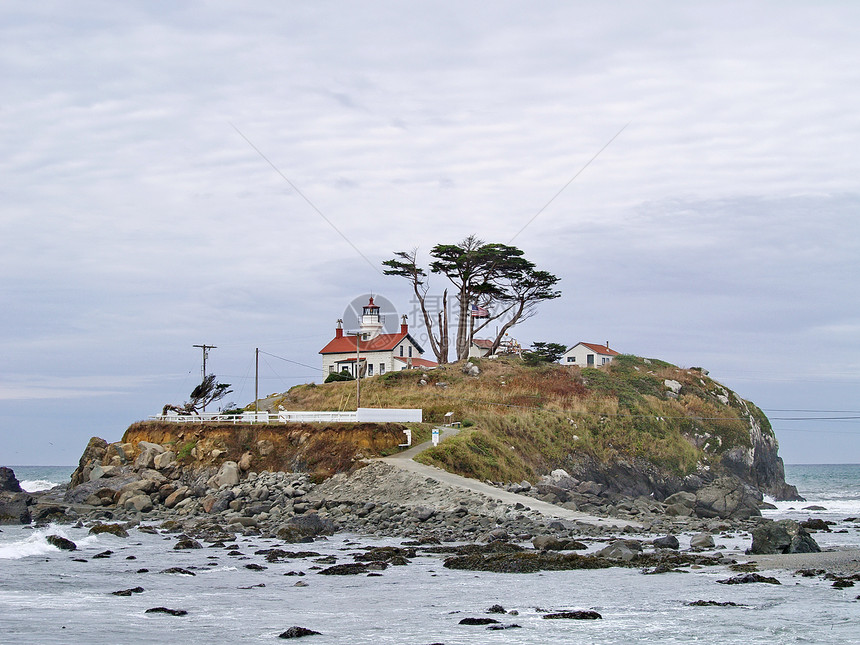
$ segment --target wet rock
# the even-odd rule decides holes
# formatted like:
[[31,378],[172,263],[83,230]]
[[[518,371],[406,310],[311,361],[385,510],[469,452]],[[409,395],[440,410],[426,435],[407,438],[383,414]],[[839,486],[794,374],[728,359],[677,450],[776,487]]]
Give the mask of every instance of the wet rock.
[[685,602],[686,606],[701,607],[735,607],[740,606],[739,604],[729,601],[722,602],[718,601],[712,601],[698,600],[691,602],[686,603]]
[[830,525],[825,521],[819,518],[810,518],[807,520],[799,523],[801,527],[809,531],[818,531],[831,532]]
[[715,547],[715,542],[713,537],[710,533],[702,532],[692,536],[690,542],[690,547],[696,549],[711,549]]
[[507,613],[503,606],[495,604],[487,609],[487,613],[496,614],[505,614]]
[[658,538],[652,541],[652,545],[657,548],[671,549],[675,550],[679,549],[680,545],[678,539],[673,535],[669,534],[664,537]]
[[159,573],[166,574],[177,574],[182,575],[195,576],[196,574],[190,571],[180,567],[171,567],[162,571]]
[[177,609],[172,609],[165,607],[156,607],[147,609],[145,613],[160,613],[167,614],[173,616],[184,616],[188,614],[187,610]]
[[29,524],[32,518],[29,507],[32,502],[32,497],[27,493],[0,493],[0,524]]
[[752,544],[747,553],[753,554],[806,553],[820,552],[820,547],[806,530],[793,520],[781,520],[777,521],[764,521],[752,529]]
[[106,550],[104,551],[99,553],[93,556],[92,555],[93,559],[105,559],[110,558],[110,557],[113,553],[114,552],[110,550]]
[[234,461],[226,461],[221,466],[217,474],[210,479],[207,483],[211,488],[220,488],[228,486],[236,486],[239,482],[240,472],[238,464]]
[[641,544],[635,541],[623,540],[617,540],[596,552],[594,556],[615,560],[620,560],[626,562],[630,562],[638,556],[641,551]]
[[756,573],[744,573],[725,580],[718,580],[717,582],[721,584],[732,585],[754,583],[764,583],[778,585],[782,584],[775,578],[763,576]]
[[60,550],[73,551],[77,550],[76,544],[72,541],[58,535],[49,535],[45,538],[47,542]]
[[0,467],[0,492],[19,493],[24,492],[12,469],[7,467]]
[[501,621],[491,618],[483,617],[468,617],[460,620],[457,624],[464,625],[476,625],[481,626],[486,625],[497,624]]
[[521,628],[521,626],[512,622],[511,624],[498,624],[490,625],[486,628],[489,630],[501,630]]
[[126,500],[124,506],[125,509],[131,511],[142,512],[142,513],[151,511],[154,507],[151,499],[149,495],[139,494],[131,497]]
[[287,639],[292,638],[296,638],[314,635],[320,635],[321,633],[310,629],[299,626],[293,626],[280,634],[279,638]]
[[577,610],[575,611],[569,611],[549,613],[542,616],[543,619],[564,619],[587,620],[602,619],[602,615],[595,611],[587,610]]
[[368,564],[360,563],[348,563],[346,564],[335,565],[319,571],[319,575],[356,575],[368,573],[370,569]]
[[89,534],[94,535],[104,534],[106,533],[122,538],[128,538],[129,536],[127,531],[121,524],[109,524],[97,524],[90,528]]
[[187,537],[177,541],[173,548],[175,550],[182,550],[201,549],[202,545],[194,539],[188,538]]
[[696,494],[695,514],[701,518],[720,518],[747,519],[754,516],[760,516],[759,504],[763,500],[760,492],[734,477],[722,477],[699,489]]
[[112,595],[127,597],[133,594],[142,593],[145,591],[144,588],[138,586],[133,588],[112,592]]

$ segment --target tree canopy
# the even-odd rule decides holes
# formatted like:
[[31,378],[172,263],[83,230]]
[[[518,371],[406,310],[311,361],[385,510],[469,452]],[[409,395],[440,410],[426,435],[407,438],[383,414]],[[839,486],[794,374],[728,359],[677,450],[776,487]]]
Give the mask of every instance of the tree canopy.
[[203,410],[209,405],[221,399],[232,391],[229,384],[225,384],[217,383],[215,374],[209,374],[192,390],[189,400],[181,405],[167,404],[163,407],[162,414],[172,411],[185,415],[196,414]]
[[[495,321],[502,322],[493,341],[492,352],[496,350],[505,334],[511,327],[534,315],[536,306],[543,301],[560,297],[561,293],[554,288],[560,279],[547,271],[536,270],[535,265],[523,257],[524,252],[516,247],[499,243],[486,243],[472,234],[457,244],[438,244],[430,250],[429,272],[446,278],[457,294],[452,298],[458,309],[456,344],[457,360],[468,358],[470,345],[476,333]],[[395,257],[382,263],[389,268],[383,273],[401,277],[409,281],[420,307],[431,345],[439,363],[446,363],[448,359],[448,330],[449,306],[446,287],[440,300],[429,297],[428,272],[417,264],[417,249],[407,252],[396,252]],[[431,310],[435,302],[440,303],[436,311]]]

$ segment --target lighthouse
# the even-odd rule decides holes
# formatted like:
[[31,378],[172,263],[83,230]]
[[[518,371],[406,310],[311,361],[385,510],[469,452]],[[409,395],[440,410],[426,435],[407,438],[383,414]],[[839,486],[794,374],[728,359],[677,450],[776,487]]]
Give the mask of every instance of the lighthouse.
[[363,308],[359,332],[362,340],[369,340],[377,337],[382,331],[384,322],[383,318],[380,314],[380,307],[374,304],[373,297],[371,296],[368,303]]

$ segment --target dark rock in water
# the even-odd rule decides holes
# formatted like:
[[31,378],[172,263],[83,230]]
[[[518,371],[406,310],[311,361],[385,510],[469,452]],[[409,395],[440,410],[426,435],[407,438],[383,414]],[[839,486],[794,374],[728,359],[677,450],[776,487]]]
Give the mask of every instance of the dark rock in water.
[[94,559],[106,559],[110,557],[113,553],[114,552],[110,550],[106,550],[104,551],[99,553],[91,557]]
[[302,515],[292,517],[276,532],[276,536],[283,541],[292,543],[307,542],[313,541],[313,538],[323,535],[333,535],[336,529],[336,525],[329,519],[320,517],[318,513],[314,512],[309,512]]
[[848,578],[843,578],[839,577],[833,582],[832,587],[837,588],[849,588],[854,586],[855,582]]
[[353,557],[357,561],[376,561],[391,562],[394,560],[401,562],[405,559],[407,564],[409,558],[416,558],[416,550],[413,548],[401,548],[392,546],[390,547],[377,547],[368,549],[365,553],[359,554]]
[[489,630],[502,630],[520,628],[522,627],[517,624],[513,623],[511,624],[500,624],[490,625],[486,628]]
[[321,633],[313,630],[298,626],[293,626],[288,629],[279,635],[279,638],[287,639],[315,635],[320,635]]
[[663,548],[675,550],[679,549],[679,541],[675,536],[670,534],[664,537],[658,538],[652,541],[652,546],[659,548]]
[[76,544],[72,541],[57,535],[49,535],[46,537],[46,541],[57,548],[63,550],[71,551],[75,551],[77,548]]
[[190,538],[181,539],[173,546],[174,550],[182,550],[201,549],[202,545],[198,542]]
[[579,610],[573,611],[557,612],[543,615],[542,619],[574,619],[583,620],[602,619],[602,616],[598,612],[589,610]]
[[147,568],[141,568],[136,571],[136,573],[141,574],[145,573],[149,573],[149,569]]
[[813,511],[824,511],[828,510],[824,507],[819,505],[809,505],[811,506],[803,507],[802,510]]
[[809,518],[807,521],[800,522],[800,526],[805,529],[814,531],[818,531],[831,532],[830,525],[825,521],[819,518]]
[[348,563],[329,567],[318,572],[321,575],[355,575],[367,573],[371,570],[367,564],[359,563]]
[[722,607],[734,607],[741,606],[736,603],[729,601],[724,602],[716,601],[712,601],[698,600],[688,603],[684,603],[688,606],[711,607],[711,606]]
[[616,562],[605,559],[575,554],[564,554],[556,552],[515,552],[513,553],[477,554],[447,558],[444,562],[445,567],[451,569],[462,569],[476,571],[488,571],[504,573],[530,573],[547,570],[599,569],[617,566]]
[[819,546],[806,530],[793,520],[764,521],[752,529],[752,545],[747,553],[754,554],[767,554],[812,553],[821,551]]
[[167,574],[175,574],[195,576],[196,574],[180,567],[172,567],[161,571],[160,573]]
[[0,524],[30,524],[32,518],[29,507],[32,502],[32,498],[28,493],[22,492],[14,493],[6,492],[0,494]]
[[250,570],[259,571],[265,570],[268,568],[260,564],[252,563],[250,564],[245,565],[245,568]]
[[495,604],[487,609],[487,613],[496,614],[505,614],[507,613],[503,606]]
[[127,531],[121,524],[97,524],[90,528],[89,534],[94,535],[107,533],[122,538],[130,537]]
[[762,493],[735,477],[722,477],[696,491],[696,502],[694,512],[699,518],[720,518],[747,519],[753,516],[761,516],[759,506],[762,500]]
[[763,583],[779,585],[781,584],[776,578],[763,576],[756,573],[746,573],[724,580],[718,580],[717,582],[721,584],[733,585],[738,584],[759,583]]
[[133,594],[142,593],[145,591],[144,588],[138,586],[133,588],[112,592],[112,595],[127,597]]
[[147,609],[145,613],[162,613],[174,616],[184,616],[188,614],[187,610],[176,609],[172,609],[164,607],[156,607],[154,608]]
[[468,617],[460,620],[458,624],[463,625],[484,625],[497,624],[501,621],[491,618],[483,617],[471,618],[473,617]]
[[54,520],[61,520],[65,518],[66,514],[66,509],[62,506],[50,504],[51,505],[36,505],[31,511],[32,521],[37,522],[44,522]]
[[18,493],[23,492],[19,482],[15,476],[13,470],[7,467],[0,467],[0,492],[5,492]]

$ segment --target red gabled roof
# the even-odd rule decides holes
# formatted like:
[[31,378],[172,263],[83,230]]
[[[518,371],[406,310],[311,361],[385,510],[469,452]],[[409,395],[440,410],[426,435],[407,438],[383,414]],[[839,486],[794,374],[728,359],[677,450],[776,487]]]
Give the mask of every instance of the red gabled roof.
[[489,339],[481,339],[473,338],[472,343],[480,348],[485,349],[492,349],[493,341]]
[[591,343],[581,342],[576,345],[583,345],[587,347],[596,353],[604,355],[613,356],[619,355],[619,352],[609,348],[605,345],[593,344]]
[[438,363],[426,359],[418,358],[413,358],[409,359],[404,357],[394,357],[395,359],[404,363],[408,363],[410,360],[414,368],[415,367],[424,367],[430,369],[438,367]]
[[[408,338],[411,343],[418,349],[419,353],[423,353],[422,347],[407,333],[397,333],[393,334],[381,334],[367,341],[359,340],[359,352],[363,353],[367,352],[388,351],[394,350],[402,341]],[[356,351],[356,341],[355,336],[343,336],[345,337],[335,338],[319,351],[320,354],[324,354],[347,353]]]

